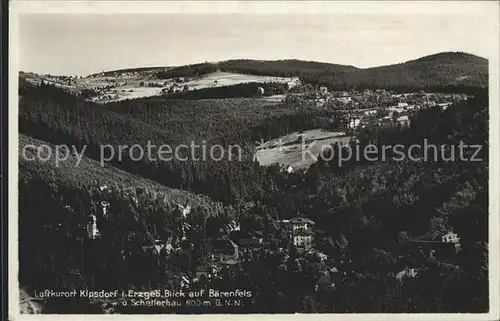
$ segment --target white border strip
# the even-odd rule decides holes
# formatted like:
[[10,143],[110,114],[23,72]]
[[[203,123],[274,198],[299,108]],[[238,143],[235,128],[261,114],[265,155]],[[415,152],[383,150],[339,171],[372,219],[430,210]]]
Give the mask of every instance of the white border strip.
[[40,1],[18,0],[11,3],[19,11],[26,13],[79,13],[108,14],[127,13],[131,14],[152,13],[201,14],[226,14],[233,13],[256,14],[274,14],[278,13],[287,14],[386,14],[391,15],[396,14],[432,14],[436,15],[451,14],[483,14],[499,6],[493,2],[484,2],[479,4],[474,1],[60,1],[56,0],[50,1]]

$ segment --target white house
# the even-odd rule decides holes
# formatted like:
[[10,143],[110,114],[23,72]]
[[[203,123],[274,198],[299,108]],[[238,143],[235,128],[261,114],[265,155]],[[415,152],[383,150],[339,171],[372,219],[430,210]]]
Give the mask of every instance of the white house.
[[367,116],[375,115],[377,114],[377,110],[368,110],[364,112],[364,115]]
[[346,96],[348,97],[341,97],[337,98],[337,100],[343,103],[347,103],[352,101],[352,97]]
[[447,243],[458,243],[460,239],[458,236],[458,234],[454,234],[453,232],[448,232],[448,233],[442,236],[442,242]]
[[439,103],[438,105],[442,110],[446,110],[451,104],[452,103]]
[[410,268],[412,269],[405,268],[405,270],[401,271],[395,275],[396,279],[401,280],[406,277],[407,278],[416,278],[417,275],[419,270],[415,268]]
[[294,218],[289,221],[291,223],[293,232],[294,231],[303,230],[310,230],[314,227],[315,223],[313,221],[306,218],[300,217],[296,217],[298,218]]
[[109,217],[108,216],[108,209],[110,204],[108,203],[110,202],[105,201],[101,201],[100,203],[102,216],[105,218]]
[[409,126],[410,122],[409,117],[406,115],[402,115],[404,116],[401,116],[397,118],[397,123],[398,121],[401,125],[405,126]]
[[234,231],[240,231],[240,225],[236,220],[232,220],[225,226],[227,227],[227,231],[230,233]]
[[360,119],[358,118],[350,118],[348,124],[348,128],[354,128],[359,127],[360,123]]
[[184,206],[180,204],[178,204],[178,207],[181,211],[183,217],[185,218],[189,215],[191,211],[191,207],[190,205]]
[[312,247],[312,243],[313,239],[312,233],[298,233],[300,234],[293,235],[293,242],[296,247],[306,250],[310,249]]

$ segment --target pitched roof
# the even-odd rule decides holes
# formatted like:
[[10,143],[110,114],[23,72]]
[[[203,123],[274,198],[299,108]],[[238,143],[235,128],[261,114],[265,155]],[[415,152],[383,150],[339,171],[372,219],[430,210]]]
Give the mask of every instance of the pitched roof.
[[233,250],[238,248],[238,246],[232,241],[228,239],[216,239],[208,242],[207,245],[209,252],[213,251],[222,252],[228,252],[233,251]]
[[404,270],[396,274],[395,278],[398,279],[402,279],[403,276],[406,275],[406,270]]
[[321,252],[317,251],[317,255],[321,258],[323,259],[327,259],[328,257],[327,255]]
[[294,223],[306,223],[315,224],[315,222],[309,219],[302,217],[297,217],[289,220],[291,221],[289,222]]
[[329,272],[323,271],[325,272],[321,272],[321,274],[318,278],[316,282],[316,284],[327,285],[328,285],[332,284],[332,281],[328,273]]
[[339,271],[336,267],[332,267],[330,270],[331,273],[338,273]]
[[239,240],[240,245],[258,245],[262,244],[262,238],[252,237],[244,237]]
[[440,238],[440,234],[436,232],[430,232],[423,235],[416,237],[413,238],[408,241],[413,242],[431,241],[437,240]]
[[442,237],[446,235],[456,235],[451,232],[445,233],[447,234],[442,234],[438,232],[432,232],[407,240],[412,243],[445,243]]

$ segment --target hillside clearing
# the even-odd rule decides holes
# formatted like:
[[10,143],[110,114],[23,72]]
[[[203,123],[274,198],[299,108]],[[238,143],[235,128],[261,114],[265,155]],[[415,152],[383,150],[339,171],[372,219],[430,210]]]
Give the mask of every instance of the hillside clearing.
[[[279,163],[285,166],[290,166],[294,169],[301,168],[307,168],[316,161],[317,157],[322,150],[336,142],[340,144],[351,140],[352,136],[346,136],[338,132],[331,132],[320,129],[305,131],[300,133],[296,132],[265,142],[259,146],[255,156],[258,162],[262,165],[266,166]],[[299,142],[302,138],[303,142]]]
[[267,76],[261,76],[255,75],[243,74],[224,72],[213,72],[215,73],[208,74],[197,79],[187,82],[186,84],[190,90],[201,89],[209,87],[222,86],[229,86],[238,84],[255,82],[260,83],[271,82],[288,83],[290,88],[294,86],[298,78],[277,77]]

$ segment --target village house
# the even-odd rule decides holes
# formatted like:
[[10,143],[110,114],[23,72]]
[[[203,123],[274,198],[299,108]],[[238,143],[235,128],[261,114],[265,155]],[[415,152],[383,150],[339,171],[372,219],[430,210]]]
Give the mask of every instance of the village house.
[[263,238],[256,235],[243,235],[239,238],[238,243],[240,247],[261,247],[263,240]]
[[347,128],[355,128],[359,127],[361,122],[360,118],[356,117],[352,117],[354,118],[349,118],[347,125]]
[[232,264],[236,264],[239,258],[239,248],[236,243],[229,239],[217,239],[215,240],[211,240],[207,245],[208,253],[211,253],[211,257],[212,261],[217,261],[223,263]]
[[443,111],[447,109],[451,104],[452,103],[447,102],[445,103],[439,103],[437,104]]
[[304,231],[298,231],[293,234],[293,244],[300,250],[305,251],[309,250],[312,246],[313,236],[313,232],[308,230]]
[[186,206],[180,205],[182,204],[177,204],[179,209],[181,213],[183,218],[185,218],[190,214],[191,210],[191,206],[187,204]]
[[392,107],[388,107],[387,109],[390,113],[394,112],[401,113],[405,111],[404,107],[390,106]]
[[154,255],[159,255],[163,253],[167,255],[169,255],[175,251],[175,250],[172,244],[173,238],[169,237],[166,241],[162,240],[155,240],[153,245],[143,246],[142,249],[144,252],[148,252]]
[[461,251],[461,245],[459,242],[460,239],[457,234],[450,231],[442,235],[436,232],[424,235],[417,238],[414,238],[407,241],[407,246],[406,250],[410,253],[416,254],[420,253],[427,257],[435,258],[437,257],[444,258],[451,257]]
[[348,96],[344,97],[342,97],[336,98],[336,100],[345,104],[346,104],[352,101],[352,97]]
[[460,239],[458,236],[458,234],[456,234],[450,231],[446,234],[442,236],[442,242],[447,243],[458,243]]
[[364,111],[364,116],[373,116],[377,115],[378,111],[376,110],[366,110],[368,111]]
[[309,250],[312,246],[313,238],[313,234],[314,234],[313,230],[315,223],[311,220],[301,217],[297,217],[290,220],[289,221],[290,230],[293,243],[299,250],[304,251]]
[[410,124],[410,120],[408,116],[406,115],[402,115],[404,116],[401,116],[396,119],[397,123],[401,124],[403,126],[409,126]]
[[233,232],[240,231],[240,225],[236,220],[232,220],[227,224],[226,225],[226,229],[229,234]]
[[99,204],[100,213],[103,218],[107,219],[108,217],[109,212],[108,211],[110,203],[106,201],[101,201]]
[[306,218],[301,217],[297,217],[290,220],[289,221],[291,225],[292,229],[292,231],[304,230],[308,230],[312,229],[315,224],[313,221]]
[[331,289],[335,288],[335,284],[333,282],[329,272],[327,271],[322,271],[317,278],[315,286],[315,291],[318,291],[322,289]]
[[416,278],[419,270],[415,268],[410,268],[406,267],[405,269],[396,274],[395,278],[400,281],[401,281],[406,278]]
[[210,279],[214,276],[217,275],[217,270],[212,266],[207,266],[204,265],[197,267],[195,273],[196,278],[200,279],[202,277],[206,277],[204,278]]
[[243,261],[249,261],[259,257],[262,246],[263,240],[262,234],[258,231],[247,232],[237,231],[233,231],[230,236],[231,240],[238,245],[239,260]]
[[256,231],[246,232],[238,230],[231,232],[230,237],[231,241],[237,245],[238,257],[242,262],[249,261],[259,257],[263,242],[262,231]]

